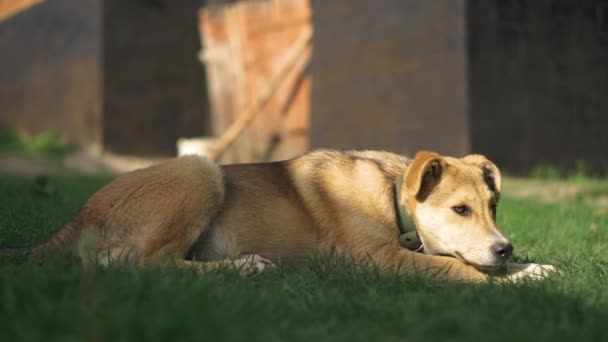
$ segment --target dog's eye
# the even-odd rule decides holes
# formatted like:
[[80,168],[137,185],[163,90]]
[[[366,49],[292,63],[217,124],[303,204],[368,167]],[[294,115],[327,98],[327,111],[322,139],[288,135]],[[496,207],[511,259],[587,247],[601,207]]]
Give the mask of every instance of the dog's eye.
[[490,208],[492,212],[494,218],[496,218],[497,206],[496,204],[491,204]]
[[472,211],[471,212],[471,208],[465,205],[459,205],[461,206],[456,206],[452,207],[452,210],[459,215],[464,216],[470,216]]

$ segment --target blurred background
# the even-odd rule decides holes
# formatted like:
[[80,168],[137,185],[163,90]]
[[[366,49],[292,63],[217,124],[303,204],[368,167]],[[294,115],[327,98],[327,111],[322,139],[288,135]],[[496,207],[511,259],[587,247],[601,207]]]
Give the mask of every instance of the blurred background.
[[485,154],[509,173],[526,176],[532,172],[582,172],[605,176],[608,168],[608,0],[271,0],[227,1],[179,0],[0,0],[0,163],[15,164],[14,150],[51,152],[63,162],[86,170],[107,167],[124,170],[182,153],[205,153],[224,163],[263,161],[290,158],[313,148],[382,149],[411,155],[421,148],[457,156],[473,152]]

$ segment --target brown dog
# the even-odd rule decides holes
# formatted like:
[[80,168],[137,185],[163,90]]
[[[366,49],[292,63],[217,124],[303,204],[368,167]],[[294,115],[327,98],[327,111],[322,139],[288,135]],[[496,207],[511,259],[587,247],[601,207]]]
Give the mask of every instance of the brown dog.
[[[505,269],[513,249],[495,222],[497,204],[501,187],[501,177],[498,168],[483,156],[472,155],[459,159],[421,150],[413,160],[387,152],[318,150],[291,160],[257,164],[217,165],[202,157],[186,156],[122,175],[92,195],[74,219],[48,241],[32,248],[31,255],[36,258],[52,252],[74,252],[84,260],[93,259],[102,264],[127,263],[143,266],[169,260],[181,267],[193,267],[202,271],[228,264],[238,267],[245,273],[258,272],[273,264],[297,264],[316,254],[339,254],[388,270],[400,272],[422,272],[450,280],[480,281],[488,278],[487,270],[500,268]],[[510,264],[502,279],[544,278],[553,267],[534,264],[518,265]],[[403,248],[399,242],[399,228],[406,223],[399,215],[410,217],[423,247],[416,252]]]

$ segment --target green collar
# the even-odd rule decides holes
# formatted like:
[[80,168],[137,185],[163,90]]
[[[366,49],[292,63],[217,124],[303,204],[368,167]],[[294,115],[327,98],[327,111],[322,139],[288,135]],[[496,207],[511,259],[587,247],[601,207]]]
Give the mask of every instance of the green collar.
[[396,219],[399,230],[399,241],[402,247],[412,251],[418,252],[422,251],[423,247],[422,243],[417,233],[415,224],[413,220],[405,206],[401,204],[401,190],[404,178],[404,174],[401,174],[396,180],[393,185],[394,199],[394,206],[396,215]]

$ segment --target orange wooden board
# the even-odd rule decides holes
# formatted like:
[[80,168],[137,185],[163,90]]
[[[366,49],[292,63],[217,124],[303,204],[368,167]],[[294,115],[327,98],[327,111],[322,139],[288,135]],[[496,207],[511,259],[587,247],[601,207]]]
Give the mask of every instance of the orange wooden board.
[[43,1],[44,0],[0,0],[0,22],[30,7]]
[[[214,135],[220,136],[248,106],[256,102],[266,86],[279,72],[294,42],[303,30],[311,28],[311,8],[308,0],[274,0],[262,2],[245,2],[203,9],[200,13],[199,27],[203,46],[202,58],[207,69]],[[310,89],[311,80],[308,65],[311,55],[310,46],[293,68],[257,118],[222,158],[221,162],[250,162],[289,158],[307,151],[309,144],[308,140]]]

